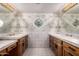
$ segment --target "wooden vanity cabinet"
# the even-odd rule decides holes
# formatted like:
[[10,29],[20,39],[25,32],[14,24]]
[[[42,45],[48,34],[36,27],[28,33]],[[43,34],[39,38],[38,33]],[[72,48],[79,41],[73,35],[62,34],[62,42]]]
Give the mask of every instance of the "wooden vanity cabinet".
[[63,54],[63,41],[59,40],[61,39],[55,38],[54,39],[54,44],[55,48],[54,52],[56,56],[62,56]]
[[27,47],[28,43],[28,36],[25,36],[20,39],[18,39],[17,48],[17,55],[20,56],[24,53]]
[[23,54],[25,47],[24,43],[25,45],[24,41],[25,41],[24,37],[20,39],[18,39],[17,48],[17,55],[20,56]]
[[62,56],[63,54],[63,41],[62,41],[59,39],[50,35],[49,38],[49,45],[52,50],[56,56]]
[[63,43],[63,56],[79,56],[79,48],[72,45],[68,43],[64,42]]

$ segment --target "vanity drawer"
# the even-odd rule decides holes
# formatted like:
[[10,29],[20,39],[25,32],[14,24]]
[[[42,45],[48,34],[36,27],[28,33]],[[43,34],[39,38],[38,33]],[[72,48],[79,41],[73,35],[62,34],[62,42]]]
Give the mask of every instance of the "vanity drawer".
[[63,53],[64,51],[64,56],[76,56],[74,54],[67,52],[69,51],[64,50]]
[[1,51],[0,52],[1,53],[5,53],[6,51],[6,49],[5,49]]
[[61,39],[55,38],[54,43],[56,43],[58,45],[62,45],[63,43],[63,41],[59,40]]
[[25,42],[25,37],[24,37],[20,39],[19,38],[19,43]]
[[68,50],[69,52],[75,54],[75,55],[79,55],[79,48],[76,47],[72,45],[65,42],[63,42],[64,49]]
[[59,38],[57,41],[58,45],[63,45],[63,40],[62,42]]
[[7,54],[6,49],[5,49],[1,51],[0,52],[0,56],[8,56],[8,52]]
[[13,49],[17,46],[15,42],[14,44],[10,46],[7,48],[7,52],[11,51]]

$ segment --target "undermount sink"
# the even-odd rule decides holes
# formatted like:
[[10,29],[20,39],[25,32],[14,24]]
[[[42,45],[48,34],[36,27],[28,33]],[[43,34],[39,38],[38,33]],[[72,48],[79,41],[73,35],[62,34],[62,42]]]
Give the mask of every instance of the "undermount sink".
[[15,34],[9,34],[6,36],[15,36]]
[[17,37],[17,34],[2,34],[1,36],[0,34],[0,39],[10,39],[14,37]]
[[0,36],[0,40],[5,39],[16,39],[21,37],[25,35],[26,34],[18,33],[14,34],[16,33],[4,33],[6,34],[1,34]]

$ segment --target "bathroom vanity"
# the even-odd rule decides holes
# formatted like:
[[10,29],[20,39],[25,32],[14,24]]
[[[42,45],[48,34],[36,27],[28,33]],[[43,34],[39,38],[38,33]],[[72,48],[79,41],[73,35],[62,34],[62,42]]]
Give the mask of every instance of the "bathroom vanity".
[[[16,36],[12,37],[7,37],[7,39],[5,38],[6,39],[1,38],[0,43],[0,56],[19,56],[23,55],[24,51],[27,49],[28,45],[28,35],[17,35],[19,36],[14,37]],[[12,39],[11,40],[11,38],[12,38]]]
[[50,33],[49,36],[49,45],[51,49],[55,54],[57,56],[79,56],[79,39],[78,38],[70,37],[65,35],[57,34],[53,33],[55,34]]

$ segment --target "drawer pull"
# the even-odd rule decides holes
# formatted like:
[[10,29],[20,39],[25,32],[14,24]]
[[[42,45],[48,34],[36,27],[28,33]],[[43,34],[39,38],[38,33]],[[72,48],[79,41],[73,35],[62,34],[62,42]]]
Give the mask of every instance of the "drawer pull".
[[70,50],[77,51],[71,47],[68,48],[72,49]]
[[16,47],[12,47],[10,48],[14,48]]
[[58,48],[56,44],[55,43],[55,48]]

